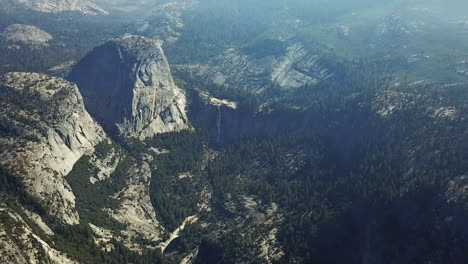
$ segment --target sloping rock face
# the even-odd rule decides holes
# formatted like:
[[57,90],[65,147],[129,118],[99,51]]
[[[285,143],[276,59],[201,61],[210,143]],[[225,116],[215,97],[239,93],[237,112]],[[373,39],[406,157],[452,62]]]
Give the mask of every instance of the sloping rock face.
[[0,146],[0,163],[21,179],[29,192],[44,204],[51,214],[63,222],[69,224],[75,224],[79,223],[79,217],[75,209],[75,197],[64,177],[71,171],[76,162],[83,154],[92,152],[95,145],[105,138],[104,132],[101,128],[85,110],[82,98],[74,84],[58,78],[35,73],[9,73],[0,77]]
[[68,11],[73,11],[78,12],[89,15],[106,15],[109,13],[104,10],[94,3],[90,1],[86,0],[12,0],[15,2],[23,5],[33,10],[46,13],[58,13]]
[[165,231],[163,227],[157,219],[155,210],[151,203],[150,194],[151,169],[148,163],[142,161],[142,164],[133,166],[128,175],[127,186],[115,195],[115,198],[119,200],[120,206],[118,210],[112,214],[113,218],[121,223],[126,225],[127,229],[120,234],[125,238],[124,243],[127,248],[137,251],[141,251],[144,247],[142,241],[155,242],[159,242]]
[[277,85],[282,88],[296,88],[308,85],[314,85],[329,78],[333,75],[325,66],[320,63],[318,56],[313,55],[300,44],[296,43],[280,49],[276,54],[267,54],[263,56],[256,56],[243,51],[239,49],[231,48],[213,60],[207,65],[178,65],[176,70],[182,73],[197,78],[202,78],[212,82],[218,85],[248,90],[257,92],[271,85]]
[[182,18],[184,13],[185,12],[194,8],[197,4],[197,1],[188,1],[164,3],[159,5],[152,9],[151,16],[145,20],[139,21],[131,25],[127,28],[127,32],[145,36],[154,39],[162,40],[164,45],[166,46],[174,44],[181,36],[181,31],[185,26]]
[[127,35],[119,38],[113,39],[96,48],[75,66],[68,78],[77,84],[84,98],[87,110],[109,129],[117,128],[119,134],[128,137],[136,137],[143,139],[153,136],[158,133],[177,131],[189,128],[188,120],[186,114],[186,97],[182,90],[176,86],[172,78],[171,71],[169,65],[158,41],[152,40],[144,37]]
[[46,45],[48,44],[46,43],[54,38],[48,33],[34,26],[28,25],[16,24],[12,24],[5,29],[1,34],[3,37],[9,41],[27,43],[25,44]]
[[314,85],[323,80],[328,78],[332,75],[327,68],[320,64],[318,60],[318,56],[310,54],[301,44],[295,44],[290,46],[286,50],[286,54],[274,63],[271,75],[271,81],[277,84],[281,87],[286,87],[297,88],[306,85]]
[[[0,204],[0,216],[2,220],[0,223],[0,259],[1,263],[39,263],[62,264],[75,264],[76,262],[67,257],[65,254],[56,250],[40,237],[34,233],[33,225],[27,223],[20,214],[12,210],[6,204]],[[42,221],[39,216],[35,215],[27,210],[23,209],[23,214],[28,215],[28,219],[30,223],[40,223],[45,229],[49,229]],[[48,236],[53,236],[53,233],[46,232]],[[34,220],[36,217],[37,221]]]

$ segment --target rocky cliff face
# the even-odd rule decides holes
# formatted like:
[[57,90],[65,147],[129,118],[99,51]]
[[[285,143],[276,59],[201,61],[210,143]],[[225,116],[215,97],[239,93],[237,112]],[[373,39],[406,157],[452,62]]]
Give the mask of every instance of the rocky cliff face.
[[68,78],[77,84],[84,98],[85,104],[89,112],[110,129],[116,128],[120,134],[129,137],[147,138],[159,133],[182,130],[189,128],[186,112],[186,97],[182,90],[174,84],[168,62],[160,46],[160,42],[143,37],[129,35],[110,40],[96,48],[74,67]]
[[186,74],[199,78],[203,78],[218,85],[255,91],[259,91],[273,84],[277,85],[282,88],[296,88],[307,85],[314,85],[331,77],[332,73],[323,65],[319,62],[319,58],[308,51],[299,43],[296,43],[281,49],[276,53],[259,56],[253,55],[240,49],[231,48],[213,60],[207,65],[181,65],[177,66],[177,70]]
[[33,10],[46,13],[56,13],[68,11],[73,11],[78,12],[89,15],[107,15],[108,13],[93,2],[86,0],[13,0],[14,3],[20,4],[25,6]]
[[39,216],[21,207],[21,214],[12,210],[6,204],[0,204],[0,215],[3,219],[0,223],[0,261],[3,263],[40,263],[63,264],[73,264],[77,263],[61,252],[56,250],[34,232],[34,227],[39,228],[46,236],[54,236],[54,234]]
[[[149,191],[150,191],[151,169],[149,163],[143,162],[143,163],[132,167],[128,175],[126,187],[117,193],[115,197],[120,203],[118,210],[111,216],[119,222],[127,226],[126,230],[121,232],[125,246],[130,249],[137,251],[141,251],[144,247],[142,241],[146,241],[150,243],[160,242],[162,236],[165,232],[164,228],[157,219],[155,210],[151,203]],[[146,247],[151,249],[151,246]]]
[[75,209],[75,197],[70,187],[64,178],[71,170],[76,161],[84,154],[93,151],[95,145],[105,137],[104,133],[100,127],[85,110],[82,98],[74,84],[61,79],[34,73],[10,73],[0,77],[0,146],[0,163],[21,179],[29,192],[43,203],[49,210],[51,214],[67,224],[75,224],[79,223],[79,217]]

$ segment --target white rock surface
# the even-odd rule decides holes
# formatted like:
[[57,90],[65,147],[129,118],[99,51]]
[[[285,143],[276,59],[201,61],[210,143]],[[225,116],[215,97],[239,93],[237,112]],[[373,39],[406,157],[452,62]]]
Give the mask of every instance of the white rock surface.
[[258,92],[274,84],[286,89],[291,88],[296,88],[307,85],[314,85],[333,76],[328,69],[319,62],[319,58],[307,51],[301,44],[297,43],[286,47],[282,53],[260,57],[256,57],[246,54],[241,50],[232,48],[227,50],[222,54],[213,60],[207,65],[178,65],[177,70],[190,75],[195,78],[202,78],[222,86],[244,89]]
[[169,65],[158,41],[138,36],[127,35],[122,37],[110,40],[91,52],[73,69],[68,78],[77,83],[84,98],[87,109],[106,126],[112,129],[117,128],[119,133],[128,137],[136,137],[143,139],[151,137],[155,134],[182,130],[190,128],[186,113],[186,98],[184,92],[174,84]]
[[278,229],[277,228],[273,228],[268,235],[260,244],[260,253],[261,251],[260,257],[264,259],[267,263],[274,263],[279,261],[285,254],[283,251],[277,238]]
[[71,170],[76,162],[83,154],[92,152],[95,145],[105,138],[104,132],[85,110],[82,98],[74,84],[61,79],[41,74],[31,73],[9,73],[0,77],[0,122],[6,131],[0,134],[0,163],[8,168],[23,181],[28,191],[45,205],[51,214],[68,224],[75,224],[79,223],[79,217],[75,209],[75,197],[65,177]]
[[458,114],[458,110],[454,107],[440,107],[434,110],[434,115],[435,117],[453,119]]
[[74,11],[89,15],[106,15],[109,13],[104,10],[94,3],[90,1],[86,0],[12,0],[18,4],[22,4],[31,9],[37,11],[47,13],[58,13],[68,11]]
[[276,83],[281,87],[286,87],[297,88],[306,85],[314,85],[323,79],[331,77],[327,69],[318,64],[318,56],[311,56],[300,44],[295,44],[287,48],[287,52],[276,64],[273,69],[271,76],[271,80]]
[[195,215],[191,216],[186,217],[182,223],[177,229],[172,232],[167,240],[160,243],[160,244],[156,247],[160,249],[163,254],[165,250],[170,244],[170,243],[179,237],[181,232],[184,230],[187,225],[193,224],[197,222],[198,221],[198,217]]
[[90,161],[96,169],[96,174],[91,176],[89,179],[92,184],[109,178],[114,172],[121,161],[123,155],[120,150],[115,149],[117,148],[112,147],[105,157],[97,157],[96,153],[93,153],[90,157]]
[[207,92],[203,91],[200,91],[200,95],[203,100],[204,100],[209,104],[215,106],[224,106],[233,109],[237,109],[239,103],[225,99],[220,99],[212,96]]
[[135,241],[135,238],[141,237],[146,240],[152,242],[157,242],[161,240],[161,236],[164,231],[164,229],[157,219],[155,210],[151,202],[149,192],[151,176],[151,170],[149,164],[144,162],[139,166],[135,166],[129,173],[129,177],[127,180],[127,186],[117,194],[114,196],[120,202],[120,206],[118,210],[112,214],[115,219],[127,226],[126,230],[122,231],[122,236],[126,238],[123,243],[129,248],[135,250],[140,251],[142,248],[138,241]]
[[3,220],[0,224],[0,263],[31,264],[39,263],[62,264],[69,264],[76,263],[64,254],[54,249],[37,235],[33,233],[33,229],[29,226],[19,214],[6,207],[4,204],[0,204],[0,214]]
[[90,223],[89,225],[94,235],[94,240],[97,246],[98,245],[104,244],[104,248],[101,249],[105,251],[109,252],[113,250],[115,246],[110,242],[114,239],[118,240],[116,241],[121,241],[121,239],[113,234],[112,231],[102,228]]
[[455,202],[464,203],[468,198],[468,176],[466,175],[463,175],[456,177],[448,182],[448,184],[446,194],[447,200],[451,202]]
[[28,218],[32,220],[45,234],[51,236],[55,235],[54,233],[47,224],[43,221],[42,217],[35,213],[30,211],[23,208],[24,213],[26,214]]
[[51,41],[54,38],[50,34],[34,26],[29,25],[17,24],[12,24],[6,28],[1,34],[3,37],[9,41],[27,43],[25,44],[42,45],[47,45],[47,42]]

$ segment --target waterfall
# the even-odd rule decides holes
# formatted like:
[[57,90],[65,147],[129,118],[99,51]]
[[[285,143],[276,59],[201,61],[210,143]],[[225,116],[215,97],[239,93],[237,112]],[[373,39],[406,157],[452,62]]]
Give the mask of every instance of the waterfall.
[[218,111],[217,126],[218,130],[217,141],[218,144],[220,142],[221,126],[221,107],[222,106],[218,105]]

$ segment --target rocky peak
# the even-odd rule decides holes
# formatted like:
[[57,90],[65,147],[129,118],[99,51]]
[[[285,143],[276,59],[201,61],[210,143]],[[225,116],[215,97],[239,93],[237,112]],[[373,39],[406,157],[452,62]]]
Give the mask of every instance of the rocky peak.
[[86,0],[13,0],[13,2],[23,5],[33,10],[46,13],[58,13],[67,11],[71,11],[78,12],[89,15],[106,15],[109,13],[104,10],[94,3],[90,1]]
[[65,223],[76,224],[79,218],[75,208],[75,197],[64,177],[70,172],[76,162],[82,155],[93,151],[95,145],[105,137],[104,133],[100,127],[85,110],[82,98],[75,85],[65,80],[37,73],[9,73],[0,77],[0,146],[0,165],[4,166],[21,179],[30,193],[47,206],[52,214]]
[[87,109],[93,115],[109,129],[117,129],[119,134],[129,137],[147,138],[159,133],[183,130],[189,128],[186,112],[186,97],[182,90],[174,84],[168,62],[158,41],[143,37],[130,35],[126,35],[109,41],[96,48],[75,66],[68,78],[77,84],[84,98]]

